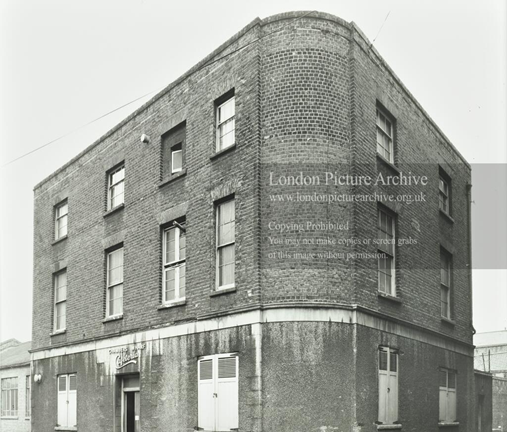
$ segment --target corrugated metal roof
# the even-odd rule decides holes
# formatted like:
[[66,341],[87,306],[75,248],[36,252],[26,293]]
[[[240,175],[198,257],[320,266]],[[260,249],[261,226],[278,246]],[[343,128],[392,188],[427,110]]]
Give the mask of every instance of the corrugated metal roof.
[[0,352],[0,368],[8,367],[19,364],[25,364],[30,362],[30,355],[29,351],[31,348],[32,343],[29,341],[6,349]]
[[503,345],[507,345],[507,330],[503,330],[501,331],[495,331],[482,333],[478,333],[474,335],[474,344],[478,347],[486,346]]

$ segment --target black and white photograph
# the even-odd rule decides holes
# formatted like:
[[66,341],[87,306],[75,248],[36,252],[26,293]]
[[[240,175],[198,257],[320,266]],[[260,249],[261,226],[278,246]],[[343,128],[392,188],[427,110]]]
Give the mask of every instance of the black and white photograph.
[[507,3],[503,0],[311,0],[182,2],[158,0],[3,0],[0,5],[0,432],[377,432],[507,432]]

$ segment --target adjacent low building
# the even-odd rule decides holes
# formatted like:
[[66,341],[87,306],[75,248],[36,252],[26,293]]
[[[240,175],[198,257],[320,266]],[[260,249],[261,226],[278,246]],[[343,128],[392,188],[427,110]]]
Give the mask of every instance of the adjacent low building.
[[476,395],[475,393],[476,416],[476,432],[488,432],[492,430],[493,426],[493,378],[491,374],[479,370],[475,370],[475,387]]
[[507,431],[507,330],[498,331],[479,333],[474,336],[474,343],[476,344],[475,355],[475,368],[482,371],[487,372],[493,376],[492,381],[493,431]]
[[354,23],[323,13],[285,13],[254,21],[76,157],[35,187],[33,371],[39,378],[33,389],[33,430],[122,431],[275,431],[279,432],[400,430],[407,431],[476,431],[470,262],[470,167]]
[[7,432],[27,432],[31,430],[30,422],[31,418],[31,401],[30,392],[31,386],[30,363],[30,354],[31,342],[21,343],[14,339],[10,339],[0,344],[0,384],[1,388],[0,399],[1,410],[0,423],[0,430]]

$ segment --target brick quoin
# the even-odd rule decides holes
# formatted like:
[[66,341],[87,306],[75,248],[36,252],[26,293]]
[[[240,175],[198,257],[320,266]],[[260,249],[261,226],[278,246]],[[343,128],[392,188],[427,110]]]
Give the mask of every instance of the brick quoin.
[[[378,346],[391,346],[399,350],[399,420],[403,431],[438,431],[438,369],[444,367],[458,371],[457,413],[460,431],[475,431],[471,290],[469,187],[472,169],[356,26],[330,14],[288,12],[251,23],[97,141],[35,187],[33,355],[34,370],[42,370],[47,378],[34,388],[33,431],[53,430],[56,417],[56,376],[63,373],[78,373],[78,431],[120,430],[118,401],[112,402],[119,387],[104,350],[130,340],[148,345],[140,361],[142,430],[184,430],[197,426],[197,357],[204,355],[239,352],[239,427],[240,431],[378,430]],[[426,194],[426,203],[383,204],[396,215],[396,238],[415,238],[418,244],[396,247],[396,299],[378,295],[377,259],[284,260],[271,258],[270,223],[349,222],[349,229],[325,232],[335,242],[351,237],[376,239],[378,202],[313,203],[273,202],[270,195],[298,192],[308,194]],[[161,309],[162,269],[162,230],[168,223],[186,218],[186,304]],[[236,209],[235,264],[235,291],[215,295],[215,202],[234,195]],[[270,174],[322,176],[325,171],[351,175],[397,175],[400,171],[428,177],[429,186],[308,185],[303,188],[269,185]],[[124,249],[123,319],[105,322],[106,251],[121,243]],[[235,97],[236,146],[220,154],[215,153],[215,101],[233,89]],[[163,176],[162,136],[184,121],[186,127],[184,172],[168,181]],[[53,334],[53,274],[66,267],[68,279],[66,332]],[[394,127],[394,164],[386,163],[376,152],[376,118],[377,106],[391,114]],[[122,162],[125,167],[125,204],[120,210],[106,211],[107,172]],[[440,311],[440,248],[452,254],[451,320],[443,320]],[[219,323],[217,329],[158,339],[146,339],[150,331],[204,322]],[[452,219],[439,211],[438,178],[443,170],[452,181]],[[54,242],[54,206],[68,200],[68,238]],[[333,247],[335,253],[376,253],[378,248],[372,243]],[[285,247],[275,250],[293,254],[299,250],[285,241],[297,237],[295,230],[275,234]],[[240,319],[253,312],[276,319],[253,324]],[[308,244],[304,252],[322,253],[322,245]],[[306,238],[321,239],[324,234],[311,231]],[[226,328],[227,319],[238,320],[236,326]],[[148,143],[140,141],[142,133],[151,137]]]

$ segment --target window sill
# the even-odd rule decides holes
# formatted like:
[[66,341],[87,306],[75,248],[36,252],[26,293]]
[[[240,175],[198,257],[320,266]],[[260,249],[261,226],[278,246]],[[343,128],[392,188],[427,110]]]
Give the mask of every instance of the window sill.
[[52,242],[52,245],[55,245],[67,239],[68,237],[68,235],[65,235],[57,239]]
[[454,427],[459,426],[459,422],[439,422],[438,425],[438,427]]
[[210,157],[211,160],[213,160],[220,157],[220,156],[224,154],[232,151],[236,149],[236,143],[232,145],[215,153],[211,156]]
[[455,324],[457,323],[453,320],[445,317],[441,317],[441,321],[446,324],[453,326],[457,325]]
[[396,173],[396,174],[400,175],[401,171],[391,162],[386,159],[381,155],[377,153],[377,160],[384,164],[385,165],[390,169]]
[[119,315],[108,317],[102,320],[102,323],[106,323],[123,319],[123,314]]
[[455,221],[454,220],[451,215],[441,209],[439,209],[440,214],[450,222],[454,224]]
[[217,289],[214,292],[210,293],[210,297],[213,297],[234,292],[236,292],[236,287],[235,285],[225,288]]
[[158,306],[157,309],[160,310],[169,309],[174,307],[186,305],[186,299],[178,299],[178,300],[170,302],[168,302]]
[[391,301],[395,303],[400,304],[402,303],[402,300],[398,297],[387,294],[380,292],[378,292],[378,297],[381,298]]
[[62,329],[60,330],[55,331],[51,333],[50,332],[50,337],[51,337],[64,334],[66,333],[66,329]]
[[75,427],[69,427],[57,426],[53,429],[56,431],[77,431],[77,428]]
[[104,213],[103,217],[105,218],[112,214],[124,209],[125,205],[126,204],[122,203],[114,208],[109,210]]
[[172,183],[172,182],[185,176],[186,176],[187,172],[187,170],[186,168],[181,171],[173,174],[172,174],[163,180],[159,183],[158,187],[161,188],[168,184]]
[[402,429],[402,425],[400,424],[378,424],[377,426],[377,430],[400,430]]
[[3,420],[18,420],[19,417],[15,416],[1,416],[0,419]]

